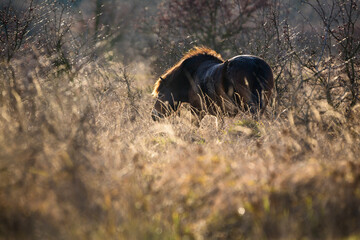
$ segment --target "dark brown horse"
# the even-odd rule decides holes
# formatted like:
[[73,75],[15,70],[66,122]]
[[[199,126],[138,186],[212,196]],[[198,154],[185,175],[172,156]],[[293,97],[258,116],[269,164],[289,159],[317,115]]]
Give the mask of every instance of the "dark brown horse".
[[207,112],[214,115],[220,112],[233,116],[240,110],[246,111],[248,110],[253,114],[262,114],[269,100],[274,84],[272,71],[269,65],[262,59],[256,56],[244,55],[236,56],[226,61],[223,60],[221,56],[214,51],[210,49],[202,47],[197,47],[190,51],[176,64],[160,77],[156,83],[152,94],[157,98],[152,113],[152,118],[156,120],[163,117],[168,116],[171,111],[176,111],[182,103],[189,103],[196,114],[201,118],[204,112]]

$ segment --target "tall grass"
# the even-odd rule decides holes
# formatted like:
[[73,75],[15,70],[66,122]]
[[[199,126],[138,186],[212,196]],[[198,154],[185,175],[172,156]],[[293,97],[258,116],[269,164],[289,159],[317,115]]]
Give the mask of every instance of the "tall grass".
[[292,239],[305,238],[359,238],[360,221],[360,106],[354,107],[351,116],[346,118],[341,110],[335,110],[324,101],[306,99],[305,106],[289,109],[273,104],[265,116],[257,122],[244,112],[233,118],[221,116],[206,116],[198,127],[191,123],[191,113],[185,108],[161,122],[153,122],[150,116],[153,100],[150,95],[152,82],[148,80],[148,73],[133,66],[126,67],[119,63],[103,60],[89,64],[76,73],[69,75],[58,70],[43,72],[49,63],[41,55],[33,59],[36,67],[24,70],[22,60],[1,64],[0,139],[0,237],[6,239],[232,239],[251,238],[255,239],[276,238]]

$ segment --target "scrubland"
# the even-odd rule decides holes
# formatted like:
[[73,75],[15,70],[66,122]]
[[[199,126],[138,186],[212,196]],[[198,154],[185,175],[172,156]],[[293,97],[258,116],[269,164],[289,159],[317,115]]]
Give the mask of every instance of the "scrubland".
[[[0,4],[0,239],[360,239],[360,63],[359,6],[355,0],[284,1],[273,0],[215,1],[202,0],[102,1],[24,1],[11,0]],[[252,54],[264,58],[273,69],[275,82],[274,93],[265,114],[257,120],[245,111],[232,118],[221,114],[205,116],[198,126],[192,123],[194,118],[186,105],[166,119],[154,123],[150,116],[154,100],[151,94],[156,79],[188,50],[200,44],[215,49],[226,59],[239,54]]]
[[153,122],[150,116],[153,101],[151,94],[152,83],[145,66],[126,66],[110,61],[100,63],[92,63],[75,75],[54,73],[43,75],[37,67],[27,73],[26,78],[15,78],[21,75],[22,67],[20,62],[11,66],[2,64],[1,84],[2,90],[0,124],[1,189],[0,194],[0,231],[2,239],[235,239],[250,238],[255,239],[344,238],[355,239],[359,237],[360,203],[360,105],[352,109],[351,117],[345,117],[341,111],[332,109],[325,101],[308,100],[308,118],[302,121],[297,118],[296,109],[276,109],[276,103],[272,103],[263,117],[256,121],[247,113],[242,113],[233,118],[206,115],[198,127],[191,123],[191,114],[184,106],[179,113],[159,122]]

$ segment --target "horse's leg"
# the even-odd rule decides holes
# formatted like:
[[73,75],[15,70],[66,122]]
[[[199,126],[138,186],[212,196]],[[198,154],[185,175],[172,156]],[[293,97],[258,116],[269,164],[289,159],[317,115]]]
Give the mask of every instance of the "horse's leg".
[[262,116],[264,113],[268,104],[269,104],[272,93],[272,91],[270,90],[266,91],[264,91],[263,96],[263,106],[260,112],[260,116]]
[[193,117],[191,119],[191,123],[198,127],[200,127],[200,123],[201,121],[204,117],[205,116],[205,112],[203,110],[199,110],[198,108],[191,106],[191,108],[190,109]]
[[200,123],[204,116],[205,116],[205,112],[204,109],[206,109],[206,105],[205,98],[200,94],[195,93],[197,92],[191,91],[189,93],[189,99],[190,109],[193,117],[191,120],[192,123],[198,127],[200,126]]

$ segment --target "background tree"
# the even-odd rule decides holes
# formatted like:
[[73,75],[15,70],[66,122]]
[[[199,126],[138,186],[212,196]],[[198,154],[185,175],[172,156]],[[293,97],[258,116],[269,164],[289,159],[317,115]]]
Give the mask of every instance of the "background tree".
[[24,44],[32,26],[35,18],[35,14],[33,0],[24,2],[28,6],[24,9],[20,9],[12,4],[12,1],[8,1],[0,4],[0,57],[8,62],[13,58],[15,53],[20,50],[23,44]]
[[[234,46],[234,42],[247,32],[255,28],[253,21],[258,11],[268,6],[269,0],[259,0],[253,1],[247,0],[243,1],[237,0],[180,0],[170,1],[166,0],[161,3],[159,7],[159,12],[156,18],[157,25],[155,31],[158,37],[161,52],[165,53],[167,59],[178,59],[182,54],[184,50],[194,45],[204,45],[220,52],[224,52]],[[161,62],[163,57],[157,60]]]
[[199,44],[207,45],[217,51],[223,50],[226,46],[226,42],[238,36],[252,27],[251,21],[256,11],[268,5],[268,0],[262,0],[252,1],[226,0],[222,1],[218,0],[194,0],[196,1],[187,0],[183,1],[179,0],[173,1],[164,1],[160,8],[160,13],[158,19],[159,34],[162,39],[168,38],[171,40],[178,38],[185,38],[190,37]]
[[319,0],[313,1],[303,0],[304,3],[309,6],[313,13],[315,13],[321,23],[317,30],[317,35],[320,48],[311,55],[305,54],[298,56],[302,66],[313,73],[315,81],[312,81],[312,84],[320,86],[328,103],[335,108],[345,107],[350,114],[351,108],[355,106],[360,100],[359,96],[360,92],[359,88],[360,80],[359,70],[360,68],[360,11],[357,0]]

